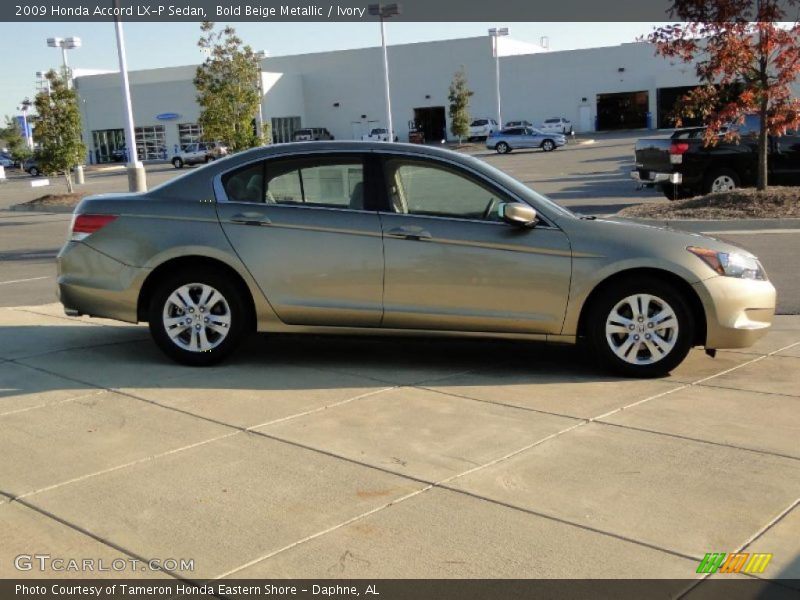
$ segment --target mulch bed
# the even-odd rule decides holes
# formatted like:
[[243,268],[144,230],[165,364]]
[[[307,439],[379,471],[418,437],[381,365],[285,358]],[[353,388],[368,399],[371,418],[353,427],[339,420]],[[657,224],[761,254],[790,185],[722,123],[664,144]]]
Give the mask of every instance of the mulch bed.
[[789,187],[773,186],[762,192],[752,189],[739,189],[729,192],[721,192],[682,200],[653,202],[627,207],[619,212],[617,216],[628,217],[662,219],[747,219],[800,218],[800,187]]

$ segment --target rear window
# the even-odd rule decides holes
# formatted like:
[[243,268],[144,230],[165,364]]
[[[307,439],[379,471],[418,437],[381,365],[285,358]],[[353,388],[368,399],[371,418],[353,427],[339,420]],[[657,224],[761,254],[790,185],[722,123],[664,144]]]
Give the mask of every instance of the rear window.
[[478,119],[480,120],[476,120],[471,123],[471,126],[483,126],[489,123],[486,119]]
[[300,130],[296,130],[295,135],[307,135],[312,134],[312,130],[308,129],[298,129]]
[[552,119],[548,119],[544,122],[550,124],[555,123],[560,123],[562,119],[556,118]]

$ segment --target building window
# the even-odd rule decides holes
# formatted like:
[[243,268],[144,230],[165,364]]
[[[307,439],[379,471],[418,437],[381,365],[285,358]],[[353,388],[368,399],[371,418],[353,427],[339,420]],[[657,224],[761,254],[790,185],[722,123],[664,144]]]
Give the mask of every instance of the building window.
[[301,127],[301,119],[298,115],[293,117],[286,117],[272,118],[272,139],[273,143],[283,143],[292,141],[294,132]]
[[194,143],[202,141],[202,128],[199,124],[193,123],[184,123],[182,124],[178,124],[179,144],[182,149],[187,144]]
[[105,130],[92,130],[92,139],[96,163],[121,162],[127,161],[127,154],[125,148],[125,139],[123,129],[109,129]]
[[167,159],[165,130],[163,125],[156,126],[136,127],[135,132],[138,157],[141,160],[163,160]]

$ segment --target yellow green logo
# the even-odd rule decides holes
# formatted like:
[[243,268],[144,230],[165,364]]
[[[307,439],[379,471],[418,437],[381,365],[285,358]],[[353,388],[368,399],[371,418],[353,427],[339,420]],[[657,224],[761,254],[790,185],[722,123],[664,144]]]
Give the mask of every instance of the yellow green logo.
[[718,573],[763,573],[773,556],[771,553],[707,553],[700,563],[696,572],[709,574]]

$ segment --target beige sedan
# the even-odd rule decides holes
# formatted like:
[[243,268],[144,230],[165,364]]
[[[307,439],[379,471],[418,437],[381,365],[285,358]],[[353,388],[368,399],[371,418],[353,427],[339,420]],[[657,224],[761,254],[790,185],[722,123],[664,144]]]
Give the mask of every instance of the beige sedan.
[[58,293],[67,313],[149,323],[154,340],[169,357],[188,365],[211,365],[230,355],[249,331],[477,336],[509,337],[569,344],[588,342],[599,362],[625,375],[654,376],[670,372],[695,345],[710,350],[750,346],[771,327],[776,294],[757,258],[748,252],[711,238],[626,222],[588,218],[571,213],[486,163],[462,154],[418,145],[352,142],[314,142],[262,147],[214,162],[145,193],[89,196],[76,208],[69,240],[58,255]]

